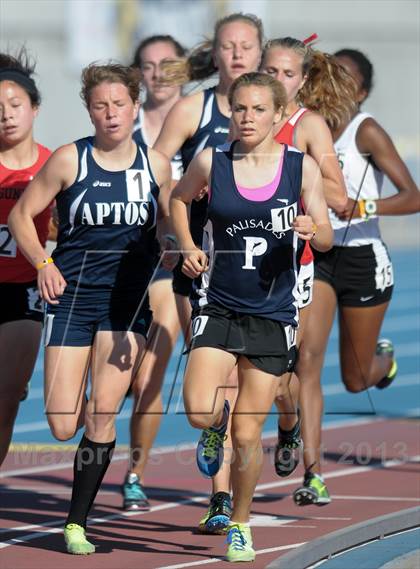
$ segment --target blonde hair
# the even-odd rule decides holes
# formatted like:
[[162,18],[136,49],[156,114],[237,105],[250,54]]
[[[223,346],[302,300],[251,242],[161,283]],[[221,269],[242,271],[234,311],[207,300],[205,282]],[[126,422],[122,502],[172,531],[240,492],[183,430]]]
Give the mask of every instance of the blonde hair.
[[246,13],[233,13],[217,21],[215,26],[214,37],[203,42],[193,48],[187,58],[176,61],[169,61],[161,65],[165,73],[165,80],[171,84],[182,84],[191,81],[202,80],[206,79],[217,72],[217,68],[214,63],[213,58],[213,54],[214,50],[217,46],[218,36],[220,31],[223,26],[234,22],[241,22],[250,25],[256,29],[260,47],[262,50],[264,40],[263,25],[262,21],[255,15]]
[[228,100],[230,105],[232,106],[235,93],[240,87],[254,86],[268,87],[271,91],[275,110],[277,111],[281,108],[285,109],[287,105],[287,95],[284,87],[281,82],[278,81],[269,75],[264,73],[256,72],[251,72],[242,75],[235,80],[231,86],[228,93]]
[[118,63],[111,63],[104,65],[100,65],[95,62],[83,69],[81,78],[82,84],[80,95],[86,106],[89,107],[91,91],[95,87],[103,83],[120,83],[126,86],[133,103],[137,102],[139,98],[141,73],[138,68],[128,67]]
[[336,130],[351,119],[357,109],[356,97],[357,87],[353,79],[337,61],[332,55],[311,48],[295,38],[286,37],[271,40],[265,45],[262,61],[271,48],[281,47],[292,50],[302,57],[302,76],[307,78],[296,98],[297,103],[321,114],[331,130]]

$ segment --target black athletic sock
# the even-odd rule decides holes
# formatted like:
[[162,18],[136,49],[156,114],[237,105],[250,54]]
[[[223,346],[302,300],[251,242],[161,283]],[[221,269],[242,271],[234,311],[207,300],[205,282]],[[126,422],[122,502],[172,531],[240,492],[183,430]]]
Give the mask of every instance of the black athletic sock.
[[115,440],[108,443],[98,443],[90,441],[84,434],[75,455],[73,471],[74,475],[70,510],[65,524],[74,523],[86,528],[86,520],[100,486],[111,460],[113,450],[115,446]]

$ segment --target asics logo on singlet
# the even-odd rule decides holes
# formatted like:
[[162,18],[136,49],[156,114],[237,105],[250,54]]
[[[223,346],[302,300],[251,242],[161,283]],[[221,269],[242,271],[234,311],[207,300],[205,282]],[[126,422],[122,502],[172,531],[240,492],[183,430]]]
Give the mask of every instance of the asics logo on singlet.
[[102,182],[98,180],[95,180],[92,185],[94,187],[111,187],[111,182]]
[[219,126],[214,129],[214,133],[218,134],[219,133],[228,134],[230,129]]

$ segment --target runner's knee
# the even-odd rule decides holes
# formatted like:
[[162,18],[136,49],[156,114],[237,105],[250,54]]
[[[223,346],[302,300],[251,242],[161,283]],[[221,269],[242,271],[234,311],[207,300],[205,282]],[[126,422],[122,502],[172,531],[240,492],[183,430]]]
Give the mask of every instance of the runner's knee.
[[368,365],[353,365],[348,367],[342,365],[342,377],[344,385],[347,391],[354,393],[358,393],[367,389],[370,367],[370,361]]
[[77,430],[77,419],[65,420],[56,420],[50,417],[49,416],[48,421],[52,434],[58,441],[66,441],[72,438],[75,434]]
[[210,413],[202,414],[192,413],[188,413],[187,415],[190,425],[195,428],[201,429],[205,429],[209,428],[214,425],[215,419],[214,414]]
[[353,393],[359,393],[363,391],[367,388],[366,384],[361,380],[360,376],[358,377],[344,376],[343,374],[343,382],[345,387],[348,392]]
[[240,420],[244,417],[238,419],[234,416],[232,423],[232,437],[233,445],[237,448],[245,448],[254,447],[259,444],[261,434],[262,426],[259,422],[250,420],[248,415],[246,421]]

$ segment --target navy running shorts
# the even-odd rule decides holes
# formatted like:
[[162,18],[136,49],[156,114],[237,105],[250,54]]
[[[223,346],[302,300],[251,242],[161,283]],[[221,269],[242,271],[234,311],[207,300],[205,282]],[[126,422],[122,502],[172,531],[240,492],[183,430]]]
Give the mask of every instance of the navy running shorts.
[[335,246],[326,253],[315,252],[315,279],[328,283],[335,291],[339,305],[351,307],[366,307],[379,305],[387,302],[391,299],[394,281],[393,274],[393,266],[386,247],[381,241],[370,245],[346,247]]
[[167,270],[161,266],[160,267],[156,269],[153,275],[152,279],[151,284],[162,280],[172,280],[173,276],[172,272]]
[[140,334],[146,338],[152,316],[147,295],[143,292],[87,287],[75,287],[68,285],[59,300],[59,305],[47,304],[45,313],[44,346],[76,346],[80,347],[91,346],[98,331],[132,332]]

